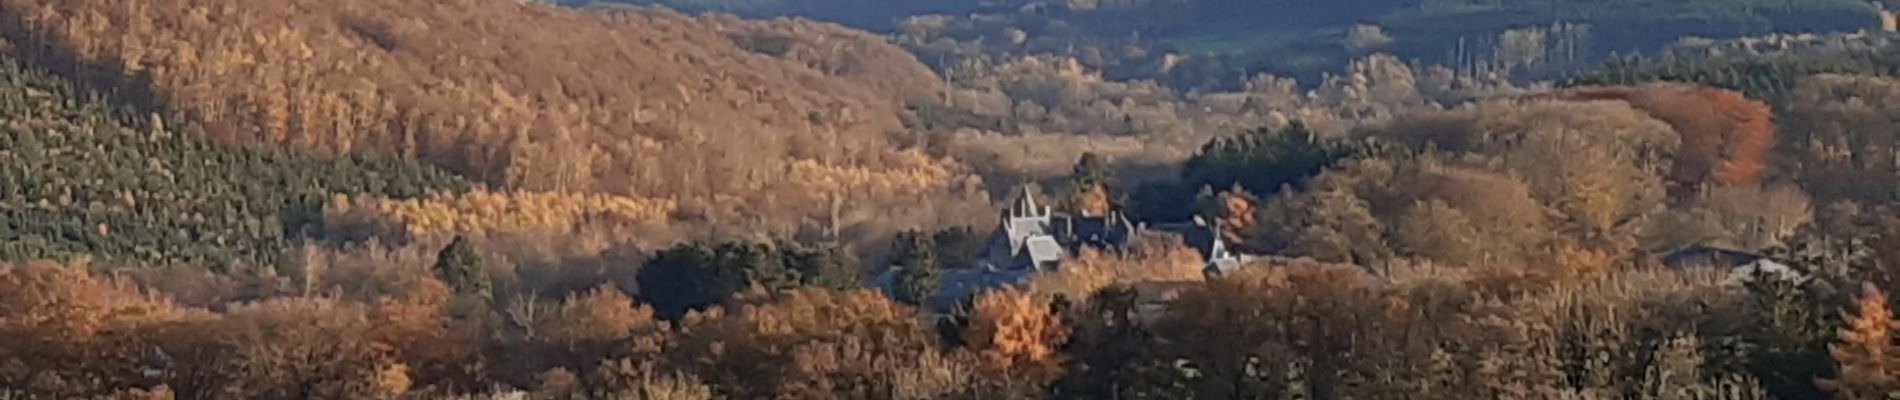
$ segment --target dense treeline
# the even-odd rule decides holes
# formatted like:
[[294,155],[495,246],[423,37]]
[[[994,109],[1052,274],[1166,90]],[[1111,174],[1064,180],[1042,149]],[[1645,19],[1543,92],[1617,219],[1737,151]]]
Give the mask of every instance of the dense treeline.
[[1556,0],[1513,0],[1507,1],[1426,1],[1419,7],[1383,16],[1378,22],[1402,37],[1415,36],[1420,40],[1430,41],[1434,38],[1477,37],[1522,26],[1533,26],[1564,22],[1592,25],[1596,38],[1594,52],[1652,50],[1685,36],[1718,37],[1737,37],[1779,32],[1816,32],[1847,31],[1878,26],[1872,3],[1852,0],[1791,1],[1779,0],[1658,1],[1652,0],[1620,0],[1581,2]]
[[[670,324],[611,284],[563,294],[545,295],[507,275],[491,275],[495,286],[468,285],[459,265],[493,265],[450,249],[437,256],[347,254],[303,266],[323,271],[282,282],[252,281],[246,290],[277,290],[254,303],[221,305],[210,311],[155,295],[239,289],[198,278],[161,280],[91,276],[71,266],[36,264],[0,269],[0,357],[10,362],[0,377],[12,393],[32,396],[146,398],[430,398],[509,387],[545,398],[1282,398],[1597,398],[1818,398],[1824,391],[1881,390],[1886,370],[1860,354],[1881,354],[1891,346],[1863,335],[1880,333],[1886,306],[1877,286],[1866,292],[1827,290],[1849,281],[1798,284],[1772,278],[1739,286],[1717,274],[1592,270],[1558,266],[1462,269],[1394,265],[1377,278],[1356,267],[1294,260],[1189,285],[1158,315],[1145,308],[1141,286],[1121,284],[1114,271],[1155,268],[1157,260],[1075,260],[1080,270],[1040,278],[1030,291],[998,290],[973,301],[968,314],[934,330],[917,312],[874,292],[810,287],[756,288]],[[1087,294],[1051,305],[1038,288],[1044,280],[1099,280],[1093,284],[1061,287]],[[1832,364],[1869,365],[1837,376]],[[1851,269],[1854,275],[1830,278],[1863,279],[1876,269]],[[1849,313],[1837,313],[1850,297],[1863,301]],[[334,294],[297,295],[299,286]],[[1842,344],[1828,354],[1840,325]]]
[[839,23],[874,31],[884,31],[906,16],[922,14],[966,14],[974,12],[1001,11],[1010,10],[1028,2],[1019,0],[991,1],[965,0],[904,1],[858,0],[830,0],[820,1],[798,0],[553,0],[558,4],[577,6],[593,4],[617,4],[660,5],[690,12],[710,12],[727,13],[753,18],[767,18],[793,16]]
[[[1685,34],[1729,36],[1863,26],[1873,23],[1872,3],[1846,0],[1802,1],[1770,0],[1708,0],[1673,2],[1649,0],[1621,0],[1580,3],[1555,0],[1355,0],[1319,3],[1289,0],[1067,0],[1056,3],[1066,11],[1087,16],[1080,21],[1097,22],[1106,30],[1109,22],[1131,23],[1120,29],[1141,29],[1152,34],[1205,34],[1258,28],[1247,26],[1247,22],[1305,29],[1378,21],[1420,32],[1424,26],[1450,21],[1463,22],[1452,27],[1478,32],[1494,32],[1521,26],[1546,25],[1561,21],[1631,27],[1650,26],[1664,42]],[[735,13],[752,17],[800,16],[840,22],[876,30],[909,15],[936,13],[957,15],[975,12],[1006,12],[1030,2],[1019,1],[898,1],[876,2],[833,0],[596,0],[641,4],[660,4],[685,10]],[[1447,31],[1443,25],[1433,31]],[[562,1],[584,4],[588,1]]]
[[435,193],[454,194],[466,190],[470,184],[446,172],[409,162],[374,156],[317,157],[206,140],[195,127],[167,125],[159,116],[111,106],[96,96],[41,72],[24,69],[10,58],[0,64],[0,112],[8,122],[0,142],[0,209],[4,210],[0,259],[15,260],[93,258],[116,263],[183,264],[215,266],[268,264],[300,239],[321,229],[324,205],[335,194],[406,198]]
[[1244,193],[1276,193],[1284,188],[1303,187],[1307,180],[1347,158],[1372,151],[1359,143],[1323,140],[1302,123],[1296,122],[1281,130],[1255,129],[1232,137],[1213,139],[1185,162],[1177,180],[1150,183],[1135,190],[1133,201],[1136,214],[1146,219],[1160,221],[1183,221],[1203,207],[1191,206],[1197,201],[1205,201],[1216,191],[1232,190]]
[[1874,76],[1891,76],[1900,71],[1900,63],[1892,51],[1874,48],[1858,48],[1820,54],[1798,53],[1773,53],[1766,55],[1715,55],[1668,53],[1658,56],[1643,56],[1637,55],[1614,58],[1601,67],[1566,82],[1571,85],[1616,84],[1631,84],[1656,81],[1671,81],[1704,84],[1741,91],[1751,97],[1780,103],[1788,98],[1800,81],[1812,75],[1835,74]]
[[963,46],[990,48],[988,55],[998,59],[1027,55],[1080,57],[1118,77],[1152,79],[1180,88],[1228,87],[1253,72],[1266,72],[1313,81],[1358,57],[1379,50],[1407,59],[1468,69],[1516,64],[1525,45],[1552,46],[1554,61],[1553,72],[1570,73],[1611,54],[1660,49],[1682,37],[1733,38],[1777,32],[1835,32],[1877,28],[1875,3],[1861,0],[1707,0],[1687,1],[1619,0],[1581,2],[1554,0],[1358,0],[1319,2],[1274,0],[1072,0],[1045,2],[892,1],[872,2],[825,0],[638,0],[631,3],[667,5],[685,10],[731,12],[754,17],[803,16],[879,31],[911,32],[916,18],[949,20],[983,34],[953,37]]

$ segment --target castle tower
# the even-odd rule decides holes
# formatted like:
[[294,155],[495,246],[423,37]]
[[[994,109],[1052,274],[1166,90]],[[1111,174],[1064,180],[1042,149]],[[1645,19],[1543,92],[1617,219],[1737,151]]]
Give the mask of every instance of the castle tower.
[[1028,185],[1023,185],[1017,198],[1009,210],[1011,218],[1041,217],[1047,215],[1043,211],[1042,206],[1038,205],[1034,197],[1034,189]]

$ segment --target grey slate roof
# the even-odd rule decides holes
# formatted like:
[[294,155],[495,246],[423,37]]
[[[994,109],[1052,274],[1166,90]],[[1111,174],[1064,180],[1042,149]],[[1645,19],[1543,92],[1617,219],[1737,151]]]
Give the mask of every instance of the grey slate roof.
[[1020,249],[1028,239],[1035,237],[1048,235],[1050,218],[1045,216],[1038,218],[1010,218],[1007,223],[1008,225],[1005,230],[1012,249]]
[[1213,227],[1209,226],[1197,217],[1195,221],[1187,223],[1161,224],[1154,225],[1152,229],[1176,234],[1182,237],[1184,244],[1196,249],[1205,260],[1214,260],[1218,250],[1224,250],[1224,246],[1220,243],[1218,235]]
[[[1230,252],[1220,238],[1218,226],[1198,219],[1191,223],[1159,225],[1153,228],[1137,225],[1119,213],[1102,216],[1074,216],[1058,214],[1036,202],[1030,189],[1025,187],[1020,196],[1004,214],[1000,223],[976,258],[978,265],[946,266],[941,275],[938,296],[925,300],[925,306],[932,311],[947,312],[964,299],[980,291],[1005,285],[1020,285],[1034,272],[1057,267],[1066,254],[1085,248],[1119,250],[1144,229],[1152,229],[1181,235],[1186,244],[1196,249],[1207,261],[1206,270],[1211,273],[1223,273],[1237,268],[1251,257]],[[887,272],[873,283],[888,293],[892,288],[893,272]]]
[[1026,248],[1028,255],[1033,267],[1041,268],[1051,263],[1059,262],[1064,254],[1063,247],[1054,237],[1048,236],[1037,236],[1029,239],[1026,243]]
[[1733,268],[1768,258],[1763,255],[1748,251],[1703,244],[1697,244],[1667,253],[1662,258],[1664,265],[1676,269],[1699,267]]

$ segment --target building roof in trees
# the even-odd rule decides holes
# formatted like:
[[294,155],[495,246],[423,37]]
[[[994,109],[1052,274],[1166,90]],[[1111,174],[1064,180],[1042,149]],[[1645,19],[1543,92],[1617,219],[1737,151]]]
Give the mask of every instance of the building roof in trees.
[[1675,269],[1706,268],[1726,269],[1730,271],[1727,282],[1738,283],[1754,281],[1758,277],[1769,277],[1792,280],[1797,283],[1809,283],[1809,277],[1805,272],[1787,263],[1756,252],[1703,243],[1691,245],[1663,255],[1664,266]]
[[1764,258],[1735,267],[1729,277],[1729,282],[1748,282],[1759,276],[1770,276],[1780,279],[1788,279],[1800,283],[1806,283],[1809,279],[1804,273],[1786,264],[1767,258]]
[[[1057,267],[1063,258],[1083,248],[1119,251],[1142,232],[1148,229],[1181,236],[1184,243],[1194,248],[1207,262],[1208,272],[1228,272],[1253,258],[1229,250],[1218,233],[1218,226],[1201,220],[1191,223],[1157,225],[1151,228],[1134,222],[1117,212],[1102,216],[1074,216],[1056,212],[1038,202],[1028,187],[1019,196],[1004,213],[1002,220],[978,254],[974,265],[946,265],[942,272],[938,294],[924,302],[926,309],[942,312],[954,309],[960,301],[984,290],[1022,282],[1034,272]],[[893,287],[894,273],[888,271],[873,281],[875,286],[887,291]]]
[[1183,243],[1195,249],[1207,263],[1208,272],[1220,273],[1229,272],[1243,264],[1253,257],[1232,251],[1226,245],[1219,232],[1218,222],[1210,223],[1198,216],[1190,223],[1157,224],[1152,229],[1182,236]]
[[1662,258],[1663,264],[1671,268],[1680,269],[1703,267],[1730,268],[1739,267],[1766,259],[1765,255],[1749,251],[1708,244],[1695,244],[1665,254]]
[[1064,253],[1062,244],[1057,242],[1054,236],[1038,236],[1029,239],[1025,244],[1025,248],[1030,261],[1037,267],[1041,267],[1046,263],[1052,263],[1059,262]]
[[1063,256],[1084,246],[1103,249],[1119,248],[1133,237],[1138,228],[1119,212],[1101,216],[1077,216],[1055,212],[1051,207],[1041,204],[1035,199],[1032,188],[1024,186],[1010,208],[1004,211],[1001,225],[991,236],[977,262],[982,265],[957,267],[979,267],[985,269],[1010,270],[1051,267],[1060,260]]

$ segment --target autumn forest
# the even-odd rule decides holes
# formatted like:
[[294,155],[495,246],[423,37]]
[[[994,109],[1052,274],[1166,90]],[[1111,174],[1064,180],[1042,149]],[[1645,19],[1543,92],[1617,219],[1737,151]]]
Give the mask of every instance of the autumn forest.
[[947,1],[693,0],[602,2],[483,0],[0,0],[0,400],[25,399],[1684,399],[1887,399],[1900,392],[1900,113],[1900,27],[1881,2],[1433,0],[1276,1],[1190,0]]

